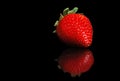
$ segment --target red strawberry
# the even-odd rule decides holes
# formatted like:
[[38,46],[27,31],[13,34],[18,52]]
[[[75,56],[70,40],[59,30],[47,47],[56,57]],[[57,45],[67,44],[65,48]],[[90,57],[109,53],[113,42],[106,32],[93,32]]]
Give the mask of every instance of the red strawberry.
[[83,46],[81,47],[87,47],[91,45],[92,43],[93,30],[92,25],[90,21],[85,15],[78,13],[76,13],[78,9],[77,7],[73,8],[73,10],[69,10],[69,8],[66,8],[63,12],[63,14],[60,14],[60,18],[58,22],[57,20],[54,26],[56,26],[56,32],[59,38],[64,42],[70,45],[81,46],[79,47]]
[[81,50],[79,49],[69,49],[65,51],[64,51],[61,56],[56,60],[58,60],[59,68],[61,68],[64,72],[68,72],[69,73],[73,76],[78,76],[85,72],[87,72],[92,66],[94,62],[94,58],[92,52],[90,50],[86,49]]

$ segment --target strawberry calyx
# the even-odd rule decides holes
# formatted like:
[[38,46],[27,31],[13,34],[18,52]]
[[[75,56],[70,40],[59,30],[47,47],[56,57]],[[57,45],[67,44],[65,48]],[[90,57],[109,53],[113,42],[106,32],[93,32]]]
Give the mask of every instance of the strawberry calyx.
[[[64,16],[69,14],[76,13],[78,11],[78,7],[74,7],[71,11],[69,8],[65,8],[63,11],[63,13],[60,13],[60,15],[59,20],[56,21],[54,25],[55,27],[58,26],[59,22]],[[54,30],[53,33],[56,33],[56,30]]]

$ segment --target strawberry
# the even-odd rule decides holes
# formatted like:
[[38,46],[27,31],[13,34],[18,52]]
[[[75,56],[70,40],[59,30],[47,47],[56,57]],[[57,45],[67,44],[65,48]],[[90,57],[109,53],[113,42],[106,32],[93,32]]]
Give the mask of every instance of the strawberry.
[[71,10],[68,9],[70,8],[67,8],[63,10],[63,14],[60,14],[60,16],[59,21],[55,21],[57,22],[53,25],[57,28],[56,29],[54,32],[56,32],[58,36],[60,39],[61,40],[65,43],[69,45],[77,46],[80,47],[78,46],[83,47],[87,47],[91,46],[92,42],[93,30],[92,25],[89,19],[84,15],[80,13],[76,13],[78,9],[76,6],[75,8],[74,8]]
[[59,68],[63,70],[64,72],[68,72],[69,73],[73,76],[78,76],[85,72],[89,71],[92,66],[94,62],[94,58],[92,52],[90,50],[86,49],[81,50],[79,49],[69,49],[67,50],[66,50],[61,54],[57,60],[58,64],[59,64]]

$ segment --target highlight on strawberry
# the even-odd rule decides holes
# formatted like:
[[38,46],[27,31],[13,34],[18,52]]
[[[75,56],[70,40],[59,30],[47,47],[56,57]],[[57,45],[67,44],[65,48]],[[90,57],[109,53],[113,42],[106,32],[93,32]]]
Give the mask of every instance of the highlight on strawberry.
[[65,43],[72,46],[84,47],[88,47],[91,46],[92,42],[93,34],[93,28],[91,23],[88,17],[86,16],[82,13],[77,13],[78,9],[78,7],[74,7],[71,11],[69,8],[65,8],[63,11],[63,13],[60,13],[60,15],[59,20],[56,21],[54,25],[56,27],[55,31],[52,32],[55,33],[56,33],[60,40]]

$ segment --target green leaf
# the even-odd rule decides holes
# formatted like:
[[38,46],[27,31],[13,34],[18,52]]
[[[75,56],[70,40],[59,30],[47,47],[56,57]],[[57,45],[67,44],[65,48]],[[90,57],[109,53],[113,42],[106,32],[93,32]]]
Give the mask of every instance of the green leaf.
[[60,20],[64,17],[60,12],[60,15],[59,20]]
[[57,20],[54,25],[55,26],[57,26],[59,21]]
[[69,8],[65,8],[63,11],[63,16],[67,15],[69,10]]
[[78,10],[78,7],[75,7],[72,9],[75,14]]
[[68,11],[68,14],[72,13],[76,13],[78,11],[78,7],[74,7],[72,10]]
[[56,33],[56,30],[54,30],[53,33]]

